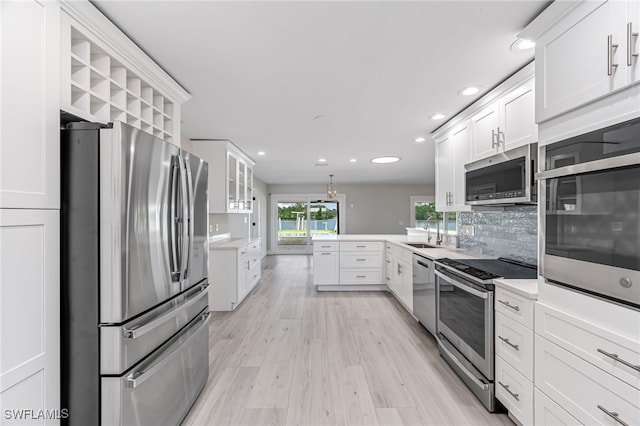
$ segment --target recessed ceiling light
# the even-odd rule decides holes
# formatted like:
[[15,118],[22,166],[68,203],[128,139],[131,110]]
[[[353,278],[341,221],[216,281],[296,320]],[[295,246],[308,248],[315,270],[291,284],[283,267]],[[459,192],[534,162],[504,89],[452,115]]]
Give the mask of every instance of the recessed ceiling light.
[[263,151],[259,151],[258,150],[257,155],[261,156],[265,156],[267,154]]
[[477,86],[473,85],[475,86],[469,86],[462,89],[458,92],[458,95],[469,96],[473,95],[479,92],[481,88],[481,86]]
[[348,161],[352,163],[358,162],[357,161],[357,159],[353,158]]
[[415,140],[416,143],[422,143],[426,141],[426,138],[424,137],[417,137]]
[[512,44],[509,49],[513,52],[518,52],[530,49],[534,47],[535,47],[535,42],[531,40],[525,39],[517,39]]
[[431,115],[429,118],[433,120],[440,120],[446,117],[445,116],[445,115],[441,113],[438,113]]
[[316,161],[321,162],[327,162],[327,159],[325,158],[320,158]]
[[385,164],[392,163],[396,162],[400,160],[400,157],[394,156],[381,156],[383,157],[378,157],[371,159],[371,162],[379,164]]

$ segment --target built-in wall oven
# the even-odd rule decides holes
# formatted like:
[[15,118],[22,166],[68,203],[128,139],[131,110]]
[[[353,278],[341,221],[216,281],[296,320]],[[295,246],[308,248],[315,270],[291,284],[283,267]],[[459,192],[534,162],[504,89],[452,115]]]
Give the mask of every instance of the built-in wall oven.
[[545,212],[541,221],[541,244],[542,248],[541,273],[547,281],[610,300],[640,310],[640,118],[629,121],[542,147],[540,151],[540,160],[545,169],[537,175],[541,179],[540,192]]
[[473,259],[455,260],[446,258],[435,261],[437,318],[437,339],[440,353],[489,411],[494,411],[496,407],[494,387],[494,290],[493,279],[501,277],[517,279],[532,279],[537,277],[537,269],[535,265],[529,265],[507,259]]

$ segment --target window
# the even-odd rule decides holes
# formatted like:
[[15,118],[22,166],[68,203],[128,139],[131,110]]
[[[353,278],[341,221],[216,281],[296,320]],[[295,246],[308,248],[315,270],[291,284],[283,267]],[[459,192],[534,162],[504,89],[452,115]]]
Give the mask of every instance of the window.
[[434,197],[429,197],[411,196],[411,225],[416,228],[429,229],[436,233],[439,225],[440,232],[452,235],[456,235],[456,212],[440,212],[436,211]]

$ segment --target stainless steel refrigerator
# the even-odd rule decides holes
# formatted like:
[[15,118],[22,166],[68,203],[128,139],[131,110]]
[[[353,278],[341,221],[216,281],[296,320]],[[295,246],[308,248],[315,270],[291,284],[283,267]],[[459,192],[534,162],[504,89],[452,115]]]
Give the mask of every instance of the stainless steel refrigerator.
[[62,310],[62,407],[69,410],[68,425],[172,425],[181,423],[208,379],[208,250],[207,163],[173,145],[125,124],[117,122],[108,128],[91,123],[71,123],[62,131],[62,248]]

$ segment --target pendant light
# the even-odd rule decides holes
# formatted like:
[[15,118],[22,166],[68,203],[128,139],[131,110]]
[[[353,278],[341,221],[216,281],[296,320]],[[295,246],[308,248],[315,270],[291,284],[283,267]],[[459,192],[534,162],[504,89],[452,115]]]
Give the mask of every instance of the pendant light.
[[333,186],[333,180],[332,182],[333,176],[333,174],[330,174],[330,181],[327,187],[327,195],[329,199],[332,199],[336,197],[337,193]]

